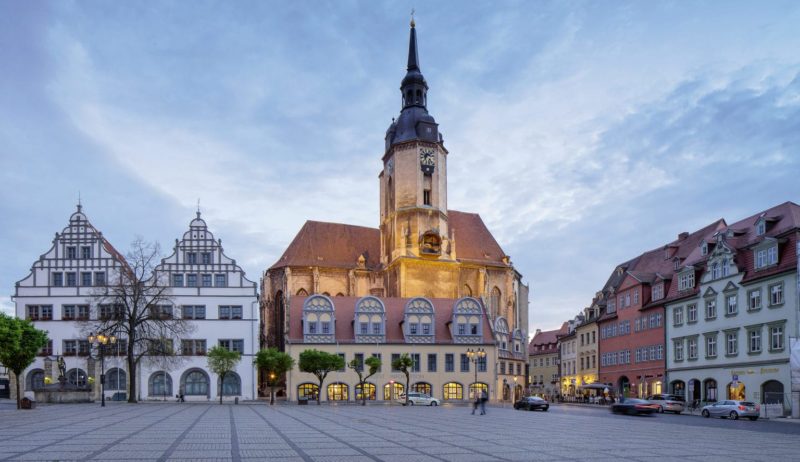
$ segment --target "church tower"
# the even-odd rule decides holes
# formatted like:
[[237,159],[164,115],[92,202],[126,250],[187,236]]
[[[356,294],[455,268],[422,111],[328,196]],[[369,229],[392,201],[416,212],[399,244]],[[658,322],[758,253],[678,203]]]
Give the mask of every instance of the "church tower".
[[[386,132],[382,171],[380,175],[381,209],[381,263],[384,268],[386,295],[403,297],[416,296],[455,297],[453,280],[459,277],[448,226],[447,193],[447,153],[436,122],[427,109],[428,84],[420,71],[415,23],[411,20],[407,72],[400,85],[402,109],[398,118],[394,120]],[[431,274],[441,275],[442,281],[431,281]],[[450,271],[443,271],[442,266],[451,266]]]

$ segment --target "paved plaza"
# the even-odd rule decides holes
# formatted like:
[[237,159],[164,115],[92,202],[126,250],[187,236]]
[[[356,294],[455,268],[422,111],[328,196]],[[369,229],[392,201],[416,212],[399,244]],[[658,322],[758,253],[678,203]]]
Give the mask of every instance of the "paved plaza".
[[470,415],[469,408],[446,406],[435,408],[378,405],[366,406],[268,406],[264,404],[231,405],[174,403],[148,404],[110,403],[105,409],[97,405],[47,405],[28,411],[16,411],[10,406],[0,406],[0,460],[163,460],[378,461],[418,461],[601,460],[662,461],[669,460],[726,461],[766,461],[797,460],[800,453],[800,424],[771,421],[743,421],[709,420],[698,417],[662,415],[641,417],[615,416],[604,409],[554,405],[549,412],[526,412],[489,406],[487,416]]

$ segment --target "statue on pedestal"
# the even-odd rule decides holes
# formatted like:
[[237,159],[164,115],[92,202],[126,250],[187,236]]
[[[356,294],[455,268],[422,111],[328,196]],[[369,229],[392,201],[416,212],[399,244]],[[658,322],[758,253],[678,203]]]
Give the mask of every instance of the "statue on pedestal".
[[58,381],[60,385],[60,388],[62,391],[67,381],[66,374],[66,365],[63,356],[58,356],[57,363],[59,371]]

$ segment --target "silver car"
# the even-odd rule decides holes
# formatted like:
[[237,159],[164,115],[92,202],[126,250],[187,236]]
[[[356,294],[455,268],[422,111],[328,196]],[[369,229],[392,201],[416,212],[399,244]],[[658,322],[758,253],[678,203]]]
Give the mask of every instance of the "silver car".
[[679,396],[667,394],[658,394],[647,397],[647,399],[650,403],[658,405],[658,413],[673,412],[679,415],[684,409],[684,399]]
[[718,417],[736,420],[741,417],[746,417],[754,421],[759,419],[760,405],[752,402],[731,400],[724,400],[703,407],[702,412],[703,417]]
[[[410,392],[408,395],[408,404],[413,406],[414,405],[437,406],[442,403],[438,399],[434,398],[427,394],[418,392]],[[405,405],[406,398],[405,394],[401,394],[398,399],[398,401]]]

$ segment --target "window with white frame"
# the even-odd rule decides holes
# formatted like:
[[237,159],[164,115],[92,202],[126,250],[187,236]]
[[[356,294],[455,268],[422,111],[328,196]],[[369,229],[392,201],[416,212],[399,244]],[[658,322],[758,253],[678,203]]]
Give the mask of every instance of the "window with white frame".
[[634,290],[633,295],[633,302],[634,304],[638,304],[639,302],[639,290],[638,288]]
[[698,338],[694,337],[693,338],[689,338],[687,342],[687,355],[688,359],[697,359],[697,339]]
[[659,300],[663,298],[664,296],[664,287],[663,283],[659,283],[652,287],[652,299],[655,300]]
[[774,306],[778,305],[783,304],[784,300],[783,293],[783,283],[774,284],[769,286],[770,300],[770,306]]
[[673,340],[674,348],[674,357],[676,361],[682,361],[684,358],[684,346],[683,339]]
[[766,224],[765,220],[762,219],[757,223],[756,228],[756,232],[758,236],[765,234],[766,228]]
[[712,279],[719,279],[721,276],[721,266],[719,262],[713,262],[711,266],[711,275]]
[[778,263],[778,250],[777,245],[768,248],[767,253],[767,264],[769,265],[773,265]]
[[701,245],[701,255],[705,256],[706,255],[708,254],[708,247],[707,243],[703,242]]
[[759,326],[748,330],[749,350],[750,353],[757,353],[761,352],[762,348],[761,337],[761,327]]
[[770,337],[770,350],[775,351],[784,350],[784,329],[782,325],[774,325],[769,327]]
[[726,297],[726,315],[731,316],[737,314],[738,309],[737,300],[737,295],[730,295]]
[[707,299],[705,303],[706,310],[705,313],[705,319],[715,319],[717,315],[716,308],[716,299],[712,298],[713,299]]
[[694,287],[695,279],[693,271],[692,271],[679,275],[679,290],[682,291],[690,289]]
[[697,306],[696,302],[691,304],[687,305],[687,321],[688,323],[692,323],[697,322]]
[[759,310],[761,307],[761,288],[755,289],[748,292],[748,308],[750,311]]
[[679,326],[683,324],[684,314],[684,310],[682,306],[678,307],[674,307],[673,310],[673,322],[674,326]]
[[706,339],[706,357],[713,358],[717,356],[717,334],[706,335],[705,341]]
[[734,356],[738,354],[738,336],[736,332],[726,332],[726,355],[730,356]]

